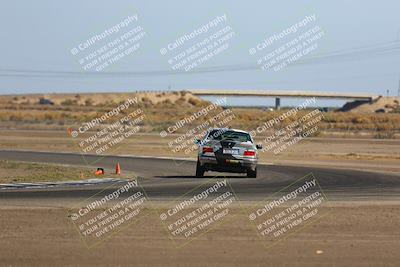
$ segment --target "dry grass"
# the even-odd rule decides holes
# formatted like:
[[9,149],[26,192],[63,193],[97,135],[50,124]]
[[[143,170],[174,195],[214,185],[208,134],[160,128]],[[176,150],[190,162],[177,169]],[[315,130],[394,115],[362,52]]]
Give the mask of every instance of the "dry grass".
[[0,183],[28,182],[58,181],[73,180],[81,180],[83,179],[94,178],[94,174],[90,169],[82,168],[70,167],[47,164],[31,163],[20,162],[16,161],[0,160]]
[[[100,178],[103,176],[97,176],[93,173],[97,170],[93,167],[79,167],[53,164],[33,163],[15,161],[5,160],[0,160],[0,183],[38,182],[49,182],[60,181],[83,180],[95,178]],[[126,172],[125,170],[123,175],[115,175],[113,170],[106,169],[106,178],[120,178],[124,179],[128,178],[132,178],[132,172]]]

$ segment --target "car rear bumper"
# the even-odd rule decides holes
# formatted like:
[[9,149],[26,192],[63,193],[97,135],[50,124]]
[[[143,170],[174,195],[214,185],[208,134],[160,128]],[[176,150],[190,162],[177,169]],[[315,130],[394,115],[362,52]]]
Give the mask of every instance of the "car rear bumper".
[[202,167],[203,167],[207,170],[223,172],[234,172],[241,173],[245,172],[250,169],[255,170],[257,163],[257,158],[240,158],[242,159],[228,157],[224,158],[218,158],[210,156],[199,156],[199,160]]

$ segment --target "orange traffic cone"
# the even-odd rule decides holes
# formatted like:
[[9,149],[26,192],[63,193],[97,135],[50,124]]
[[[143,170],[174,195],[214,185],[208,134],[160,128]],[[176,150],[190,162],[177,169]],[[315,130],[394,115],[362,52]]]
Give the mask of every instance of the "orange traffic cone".
[[118,162],[116,166],[116,174],[119,175],[121,174],[121,170],[119,162]]
[[96,172],[95,171],[95,175],[103,175],[104,173],[104,169],[102,168],[98,168]]

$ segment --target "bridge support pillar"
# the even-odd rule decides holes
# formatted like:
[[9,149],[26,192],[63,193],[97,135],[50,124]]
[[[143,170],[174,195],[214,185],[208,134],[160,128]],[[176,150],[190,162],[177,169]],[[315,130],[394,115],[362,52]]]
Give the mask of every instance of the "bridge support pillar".
[[275,98],[275,110],[280,110],[280,98]]

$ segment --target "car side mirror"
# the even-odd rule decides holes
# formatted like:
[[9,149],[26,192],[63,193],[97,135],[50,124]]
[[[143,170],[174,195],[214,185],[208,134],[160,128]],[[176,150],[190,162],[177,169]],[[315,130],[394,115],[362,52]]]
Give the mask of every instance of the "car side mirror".
[[198,145],[199,143],[200,145],[201,140],[199,139],[195,139],[194,143]]
[[256,147],[258,149],[262,149],[263,147],[261,144],[257,144]]

